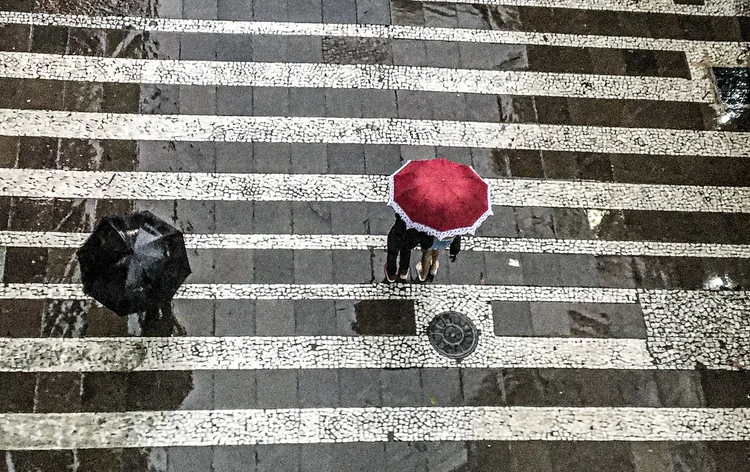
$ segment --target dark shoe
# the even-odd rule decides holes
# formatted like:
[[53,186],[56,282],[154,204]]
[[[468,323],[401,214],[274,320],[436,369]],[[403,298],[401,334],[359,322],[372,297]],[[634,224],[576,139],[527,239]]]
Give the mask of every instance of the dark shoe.
[[387,264],[388,263],[384,264],[384,270],[387,282],[389,283],[393,283],[396,282],[396,276],[394,275],[393,277],[388,274],[387,268]]

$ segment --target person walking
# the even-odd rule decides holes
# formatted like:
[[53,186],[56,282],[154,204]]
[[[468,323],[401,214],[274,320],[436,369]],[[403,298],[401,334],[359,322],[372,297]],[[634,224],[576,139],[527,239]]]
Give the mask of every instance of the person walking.
[[469,166],[438,158],[408,162],[388,177],[388,206],[392,207],[397,216],[397,220],[388,236],[388,257],[385,268],[387,280],[391,283],[398,278],[408,280],[410,250],[419,245],[423,251],[422,260],[417,266],[418,277],[423,283],[430,275],[435,276],[439,266],[438,254],[440,250],[450,247],[451,260],[454,261],[460,249],[461,235],[473,234],[486,218],[492,215],[491,187]]
[[439,266],[439,252],[445,249],[449,249],[449,253],[451,262],[455,262],[457,256],[461,249],[461,236],[443,239],[433,238],[431,244],[427,250],[423,249],[421,261],[417,263],[416,267],[417,271],[417,276],[420,282],[425,282],[428,277],[433,278],[436,276]]
[[392,283],[398,280],[404,282],[409,280],[409,272],[411,251],[419,245],[422,249],[429,248],[432,243],[432,237],[425,233],[412,228],[407,229],[406,224],[400,216],[396,213],[396,221],[389,232],[387,240],[387,259],[384,268],[387,282]]

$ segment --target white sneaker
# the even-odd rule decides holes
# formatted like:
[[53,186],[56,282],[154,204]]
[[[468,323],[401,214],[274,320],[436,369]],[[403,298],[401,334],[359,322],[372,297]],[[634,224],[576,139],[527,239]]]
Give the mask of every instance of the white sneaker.
[[427,275],[426,277],[426,273],[424,277],[422,275],[422,266],[421,262],[419,262],[416,264],[417,276],[420,282],[422,282],[426,281]]
[[439,260],[436,259],[430,269],[430,276],[431,274],[434,278],[435,277],[438,271],[439,265]]

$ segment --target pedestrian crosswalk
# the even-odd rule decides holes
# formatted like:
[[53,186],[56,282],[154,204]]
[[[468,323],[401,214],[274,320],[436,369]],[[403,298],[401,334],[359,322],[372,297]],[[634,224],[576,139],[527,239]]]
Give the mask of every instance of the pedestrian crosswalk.
[[276,87],[303,87],[405,90],[464,93],[579,97],[583,98],[660,100],[711,103],[713,99],[712,84],[706,79],[693,80],[669,77],[640,77],[510,71],[462,70],[442,68],[358,64],[280,63],[258,62],[249,63],[202,61],[146,60],[20,53],[0,53],[0,77],[91,82],[144,83],[182,85],[210,85]]
[[650,128],[625,128],[514,123],[504,124],[481,122],[380,118],[279,117],[265,116],[165,115],[146,115],[38,110],[4,109],[0,111],[0,133],[7,136],[29,136],[77,139],[199,141],[216,142],[240,142],[407,145],[581,152],[705,156],[750,157],[750,133]]
[[[10,169],[0,176],[0,196],[40,198],[169,200],[266,201],[381,202],[387,200],[387,177],[382,175],[332,174],[251,174],[183,172],[134,172]],[[749,213],[748,198],[750,187],[731,187],[641,184],[583,181],[547,181],[527,179],[489,179],[493,205],[514,206],[708,212]]]
[[[750,417],[750,409],[694,409],[683,411],[675,409],[617,408],[472,407],[464,408],[403,408],[306,409],[302,410],[246,410],[53,414],[34,415],[14,414],[0,414],[1,430],[15,449],[35,449],[152,447],[181,445],[202,446],[289,443],[327,443],[409,441],[526,440],[567,441],[603,440],[608,441],[689,441],[722,440],[739,441],[748,439],[747,430],[734,430],[727,425],[747,422]],[[549,418],[556,418],[551,427],[546,424]],[[224,432],[220,439],[216,435],[216,430]],[[143,429],[144,424],[151,425],[147,430]]]
[[[750,156],[750,132],[722,130],[712,113],[723,109],[712,81],[710,67],[747,67],[750,42],[655,34],[654,37],[395,24],[397,9],[500,12],[500,7],[697,18],[749,17],[748,9],[734,0],[707,0],[694,5],[669,0],[425,0],[388,2],[394,25],[0,12],[0,37],[6,25],[30,27],[19,48],[0,42],[0,387],[26,384],[33,375],[30,406],[0,400],[0,450],[6,450],[7,470],[24,452],[72,450],[77,465],[82,450],[165,449],[176,456],[183,446],[214,455],[214,447],[383,443],[417,449],[426,442],[472,446],[524,442],[538,452],[549,443],[580,443],[583,449],[602,441],[630,447],[631,461],[610,472],[662,472],[651,464],[685,462],[676,451],[644,464],[635,443],[749,443],[747,398],[714,399],[709,392],[744,384],[750,362],[749,299],[745,284],[750,248],[742,225],[750,213],[750,184],[717,184],[700,170],[731,164],[742,169]],[[475,166],[492,188],[492,205],[517,213],[512,238],[495,227],[462,239],[464,265],[444,265],[434,284],[380,282],[388,221],[347,206],[347,222],[363,222],[361,229],[334,224],[329,213],[314,206],[386,203],[387,176],[358,162],[357,149],[394,149],[401,159],[454,153]],[[73,256],[107,208],[152,210],[184,230],[197,281],[188,281],[175,296],[175,329],[135,337],[125,324],[148,322],[131,314],[129,321],[100,319],[103,310],[83,293]],[[594,59],[575,66],[575,72],[524,70],[531,61],[508,59],[489,68],[364,58],[390,42],[548,48],[551,54],[574,48]],[[341,56],[222,61],[216,52],[189,51],[186,45],[161,58],[157,43],[202,37],[296,38],[331,42],[334,37]],[[183,399],[153,407],[142,402],[103,405],[85,402],[98,394],[93,378],[185,374],[195,379],[187,390],[212,399],[198,407]],[[438,354],[425,329],[436,314],[462,311],[479,330],[477,349],[459,361]],[[127,32],[128,38],[116,48],[103,39],[86,54],[68,44],[30,48],[42,30]],[[414,374],[420,395],[401,402],[363,393],[371,375]],[[360,333],[367,307],[413,311],[411,333]],[[256,401],[221,405],[217,379],[222,375],[297,375],[287,386],[233,386],[235,396]],[[594,376],[586,388],[606,392],[589,404],[567,403],[561,385],[604,372],[627,377],[615,398]],[[449,109],[456,97],[481,96],[483,105],[497,101],[496,118],[434,119],[428,107]],[[326,95],[322,112],[285,113],[288,108],[274,91],[343,89],[348,95]],[[320,382],[320,405],[281,400],[282,408],[268,399],[303,386],[302,372],[319,372],[350,384]],[[340,149],[321,169],[295,168],[286,147]],[[345,102],[339,109],[330,104],[350,100],[359,107],[377,92],[391,93],[396,111],[374,117]],[[455,460],[463,467],[392,465],[386,470],[506,470],[499,458],[490,469],[481,468],[469,454]],[[191,148],[185,169],[160,160],[148,143]],[[79,376],[65,398],[77,398],[78,406],[45,405],[45,397],[66,376]],[[274,215],[255,206],[260,203],[310,205],[312,217],[291,216],[284,232],[284,206]],[[637,179],[620,178],[613,156],[654,164]],[[219,146],[232,146],[243,171],[222,172],[215,157]],[[704,115],[647,122],[648,110],[662,106]],[[718,453],[703,452],[716,472],[748,469],[745,463],[730,463]],[[274,116],[256,111],[258,90],[280,100]],[[255,470],[307,470],[301,456],[295,466],[267,464],[254,454]],[[560,162],[583,168],[583,178],[572,178],[551,164],[561,155],[575,157]],[[116,143],[126,150],[120,160],[106,161],[102,143]],[[561,382],[524,382],[513,377],[554,372]],[[326,332],[321,312],[344,318],[345,328]],[[244,116],[223,109],[227,102],[250,96]],[[485,283],[486,272],[518,271],[505,283]],[[338,402],[341,389],[365,396],[358,407]],[[119,58],[122,48],[142,40],[152,50]],[[544,470],[514,455],[507,471]],[[478,272],[471,283],[457,284],[444,273]],[[659,224],[660,240],[643,236],[640,225]],[[631,62],[591,73],[595,61]],[[260,316],[292,322],[268,331]],[[320,324],[314,334],[300,333],[299,320]],[[684,64],[656,58],[663,52],[683,54]],[[61,339],[48,325],[76,324]],[[95,84],[89,96],[74,96],[77,84]],[[623,114],[617,125],[604,125],[599,116]],[[584,265],[600,277],[580,282]],[[177,460],[148,470],[179,470]],[[339,464],[326,470],[372,470]],[[710,275],[724,290],[718,292],[704,279]],[[165,103],[164,110],[147,109],[147,102]],[[192,332],[195,319],[210,327]],[[135,383],[127,395],[144,395]],[[52,157],[41,164],[33,160],[43,154]]]
[[[605,303],[636,303],[638,293],[632,289],[601,288],[595,287],[537,287],[486,285],[469,286],[440,285],[395,287],[384,284],[322,284],[300,285],[270,284],[185,284],[174,297],[188,299],[268,299],[272,300],[285,299],[297,300],[322,299],[347,299],[351,300],[426,297],[441,297],[457,298],[469,296],[484,300],[525,301],[555,301]],[[11,299],[80,299],[87,298],[79,284],[29,284],[6,284],[0,288],[0,298]]]
[[[0,344],[3,359],[0,363],[0,372],[91,372],[255,369],[260,370],[293,369],[381,369],[435,367],[455,367],[455,362],[437,354],[428,341],[420,336],[278,336],[274,337],[147,338],[85,338],[63,341],[50,338],[5,340]],[[482,339],[475,353],[463,362],[464,368],[550,368],[619,369],[628,370],[656,368],[643,339],[605,339],[530,337],[489,337]],[[708,363],[707,369],[725,369],[726,365]],[[678,369],[681,365],[660,366],[664,369]]]

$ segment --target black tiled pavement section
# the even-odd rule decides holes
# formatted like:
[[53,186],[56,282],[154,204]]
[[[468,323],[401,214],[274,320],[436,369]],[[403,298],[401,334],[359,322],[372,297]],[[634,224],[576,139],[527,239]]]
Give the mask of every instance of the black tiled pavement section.
[[543,124],[627,127],[690,129],[702,130],[707,128],[704,122],[703,116],[712,116],[713,112],[709,105],[685,102],[664,102],[640,100],[598,100],[557,97],[535,97],[534,101],[539,122]]
[[542,302],[497,302],[491,302],[495,329],[494,334],[500,336],[535,336],[580,337],[633,338],[646,338],[646,331],[640,305],[617,304],[560,303]]
[[684,54],[680,52],[651,50],[629,50],[589,48],[557,47],[530,45],[525,47],[528,58],[528,70],[542,72],[605,74],[636,76],[658,76],[690,78],[689,72]]
[[33,11],[34,5],[34,0],[0,0],[0,10],[10,11],[29,12]]
[[[667,240],[679,240],[687,242],[693,242],[710,240],[715,243],[740,244],[746,244],[748,240],[743,230],[750,222],[750,214],[697,213],[646,212],[624,211],[624,218],[626,232],[621,235],[626,239]],[[718,232],[717,228],[723,228],[726,230]]]
[[531,7],[518,7],[520,21],[524,30],[554,33],[589,34],[600,35],[627,36],[724,41],[741,41],[740,23],[737,18],[625,12]]
[[750,404],[746,394],[750,379],[747,371],[674,371],[551,369],[412,368],[408,369],[357,369],[178,371],[61,373],[0,373],[0,385],[15,386],[0,401],[0,412],[106,412],[172,409],[190,410],[211,409],[302,408],[514,406],[518,407],[590,407],[747,408]]
[[92,472],[104,470],[119,472],[147,470],[148,466],[169,463],[177,466],[191,464],[208,467],[217,472],[281,470],[306,472],[321,470],[354,470],[366,472],[424,472],[440,470],[463,472],[495,472],[502,469],[511,472],[545,471],[580,472],[582,465],[594,472],[631,472],[652,471],[655,466],[669,471],[676,465],[697,470],[708,465],[718,472],[735,472],[748,467],[746,443],[711,442],[707,443],[671,443],[657,442],[635,443],[613,442],[515,442],[483,441],[432,443],[428,442],[331,444],[323,445],[272,445],[172,448],[164,449],[80,450],[74,459],[72,451],[58,451],[11,452],[10,457],[17,470],[65,471],[75,462],[80,471]]
[[29,52],[31,41],[31,27],[26,25],[5,25],[1,28],[3,33],[0,37],[0,50],[16,52]]

